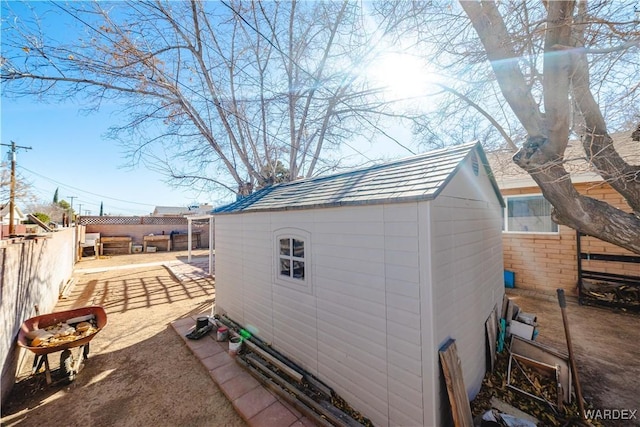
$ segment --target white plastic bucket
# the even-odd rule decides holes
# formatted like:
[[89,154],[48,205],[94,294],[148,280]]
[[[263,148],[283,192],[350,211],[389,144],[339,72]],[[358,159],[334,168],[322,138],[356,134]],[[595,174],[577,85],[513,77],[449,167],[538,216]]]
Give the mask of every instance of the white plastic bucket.
[[242,344],[242,337],[234,336],[229,339],[229,355],[232,356],[236,356],[239,351],[240,351]]

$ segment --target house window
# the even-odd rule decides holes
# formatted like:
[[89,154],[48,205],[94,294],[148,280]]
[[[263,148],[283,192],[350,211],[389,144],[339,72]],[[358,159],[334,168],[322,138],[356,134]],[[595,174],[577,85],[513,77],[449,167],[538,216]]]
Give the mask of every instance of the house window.
[[526,196],[514,196],[506,197],[506,206],[503,213],[504,220],[503,225],[503,231],[521,233],[558,233],[558,226],[551,218],[552,205],[541,195],[528,195]]
[[274,235],[275,265],[274,277],[277,284],[290,287],[299,290],[305,290],[311,293],[310,278],[310,234],[303,230],[292,228],[283,228],[275,231]]
[[305,244],[304,240],[292,237],[279,238],[279,275],[293,279],[304,280],[305,276]]

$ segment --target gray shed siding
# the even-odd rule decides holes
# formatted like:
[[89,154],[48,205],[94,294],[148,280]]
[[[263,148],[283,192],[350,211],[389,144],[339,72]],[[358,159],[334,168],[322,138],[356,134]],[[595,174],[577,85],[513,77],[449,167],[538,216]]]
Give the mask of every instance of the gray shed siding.
[[[216,266],[217,310],[227,312],[230,317],[248,326],[255,327],[261,337],[330,384],[355,407],[361,410],[378,425],[416,423],[422,424],[421,340],[419,330],[419,265],[417,253],[417,202],[398,205],[386,205],[219,216],[216,220],[217,236]],[[297,290],[273,283],[274,267],[273,233],[284,227],[305,230],[311,234],[311,294],[305,289]],[[239,234],[248,238],[237,239]]]
[[[430,257],[433,283],[432,294],[434,331],[433,344],[437,349],[450,337],[455,338],[469,397],[475,396],[480,388],[485,368],[485,329],[484,320],[488,318],[492,309],[501,303],[504,290],[502,273],[503,265],[501,239],[501,204],[492,196],[493,192],[488,180],[482,179],[486,172],[481,169],[478,178],[474,176],[468,164],[464,166],[439,196],[430,204],[431,228],[429,235],[431,243]],[[448,412],[448,401],[434,389],[436,410],[427,412],[436,416],[431,425],[443,425],[442,414]],[[437,358],[432,369],[437,373],[439,368]]]
[[[479,389],[485,368],[484,321],[503,294],[500,203],[483,167],[478,177],[474,176],[469,165],[463,164],[434,200],[272,211],[243,212],[216,215],[216,310],[247,326],[254,327],[259,336],[325,381],[376,425],[443,425],[441,412],[447,404],[446,392],[440,388],[440,370],[437,350],[447,337],[456,338],[468,392],[473,395]],[[275,233],[282,228],[303,230],[309,235],[308,288],[295,289],[276,283]]]

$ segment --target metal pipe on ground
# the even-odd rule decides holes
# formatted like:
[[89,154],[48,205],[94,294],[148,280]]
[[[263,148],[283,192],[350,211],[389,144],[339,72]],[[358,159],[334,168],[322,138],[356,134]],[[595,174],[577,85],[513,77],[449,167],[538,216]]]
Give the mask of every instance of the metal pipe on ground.
[[[258,345],[263,349],[291,368],[297,371],[302,374],[306,372],[304,369],[293,362],[284,357],[274,350],[266,343],[258,337],[252,334],[248,339],[249,341],[253,342]],[[219,319],[224,325],[230,328],[240,330],[244,330],[245,328],[225,315],[219,317]]]
[[264,359],[285,373],[290,377],[295,380],[299,383],[301,383],[303,379],[303,375],[288,366],[267,352],[261,349],[258,345],[254,343],[249,340],[245,340],[245,344],[249,350],[257,354]]
[[262,373],[266,375],[273,381],[288,392],[293,394],[305,405],[311,408],[325,418],[337,426],[361,427],[363,425],[349,415],[325,400],[325,405],[316,401],[297,388],[295,384],[291,384],[284,378],[279,375],[259,360],[255,354],[249,354],[245,358],[250,364],[259,369]]
[[325,412],[319,404],[299,390],[285,379],[270,369],[253,355],[248,355],[246,359],[252,366],[260,371],[286,392],[293,394],[299,402],[310,408],[321,416],[330,421],[334,425],[341,425],[338,419],[334,419],[331,415]]
[[289,403],[306,416],[313,420],[318,425],[322,427],[333,427],[333,424],[329,422],[316,412],[310,408],[276,383],[273,379],[266,375],[246,361],[238,357],[236,361],[242,366],[249,371],[249,373]]
[[[333,397],[335,394],[334,390],[312,374],[301,367],[272,348],[260,338],[252,334],[249,338],[244,339],[256,344],[260,348],[272,356],[292,369],[303,375],[305,380],[324,393],[329,397]],[[243,326],[234,321],[224,314],[217,319],[227,327],[239,330],[244,330]]]

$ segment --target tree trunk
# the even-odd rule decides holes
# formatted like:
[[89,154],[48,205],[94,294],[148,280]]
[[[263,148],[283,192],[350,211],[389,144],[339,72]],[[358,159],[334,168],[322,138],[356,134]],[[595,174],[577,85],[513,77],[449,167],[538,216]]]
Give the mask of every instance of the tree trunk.
[[573,95],[587,127],[587,134],[583,140],[587,155],[605,179],[625,197],[631,207],[637,212],[640,201],[639,168],[626,164],[614,149],[599,108],[589,89],[587,64],[580,62],[566,47],[575,45],[572,14],[575,6],[575,1],[555,1],[547,3],[548,13],[545,41],[545,51],[543,85],[544,89],[544,116],[540,113],[515,59],[515,54],[509,51],[510,37],[505,25],[494,3],[489,1],[460,3],[471,20],[484,46],[505,98],[530,136],[513,158],[514,162],[530,174],[554,209],[552,216],[556,222],[640,254],[640,217],[635,214],[625,212],[603,201],[580,195],[574,187],[569,174],[564,168],[563,159],[569,137],[571,104],[569,96]]

